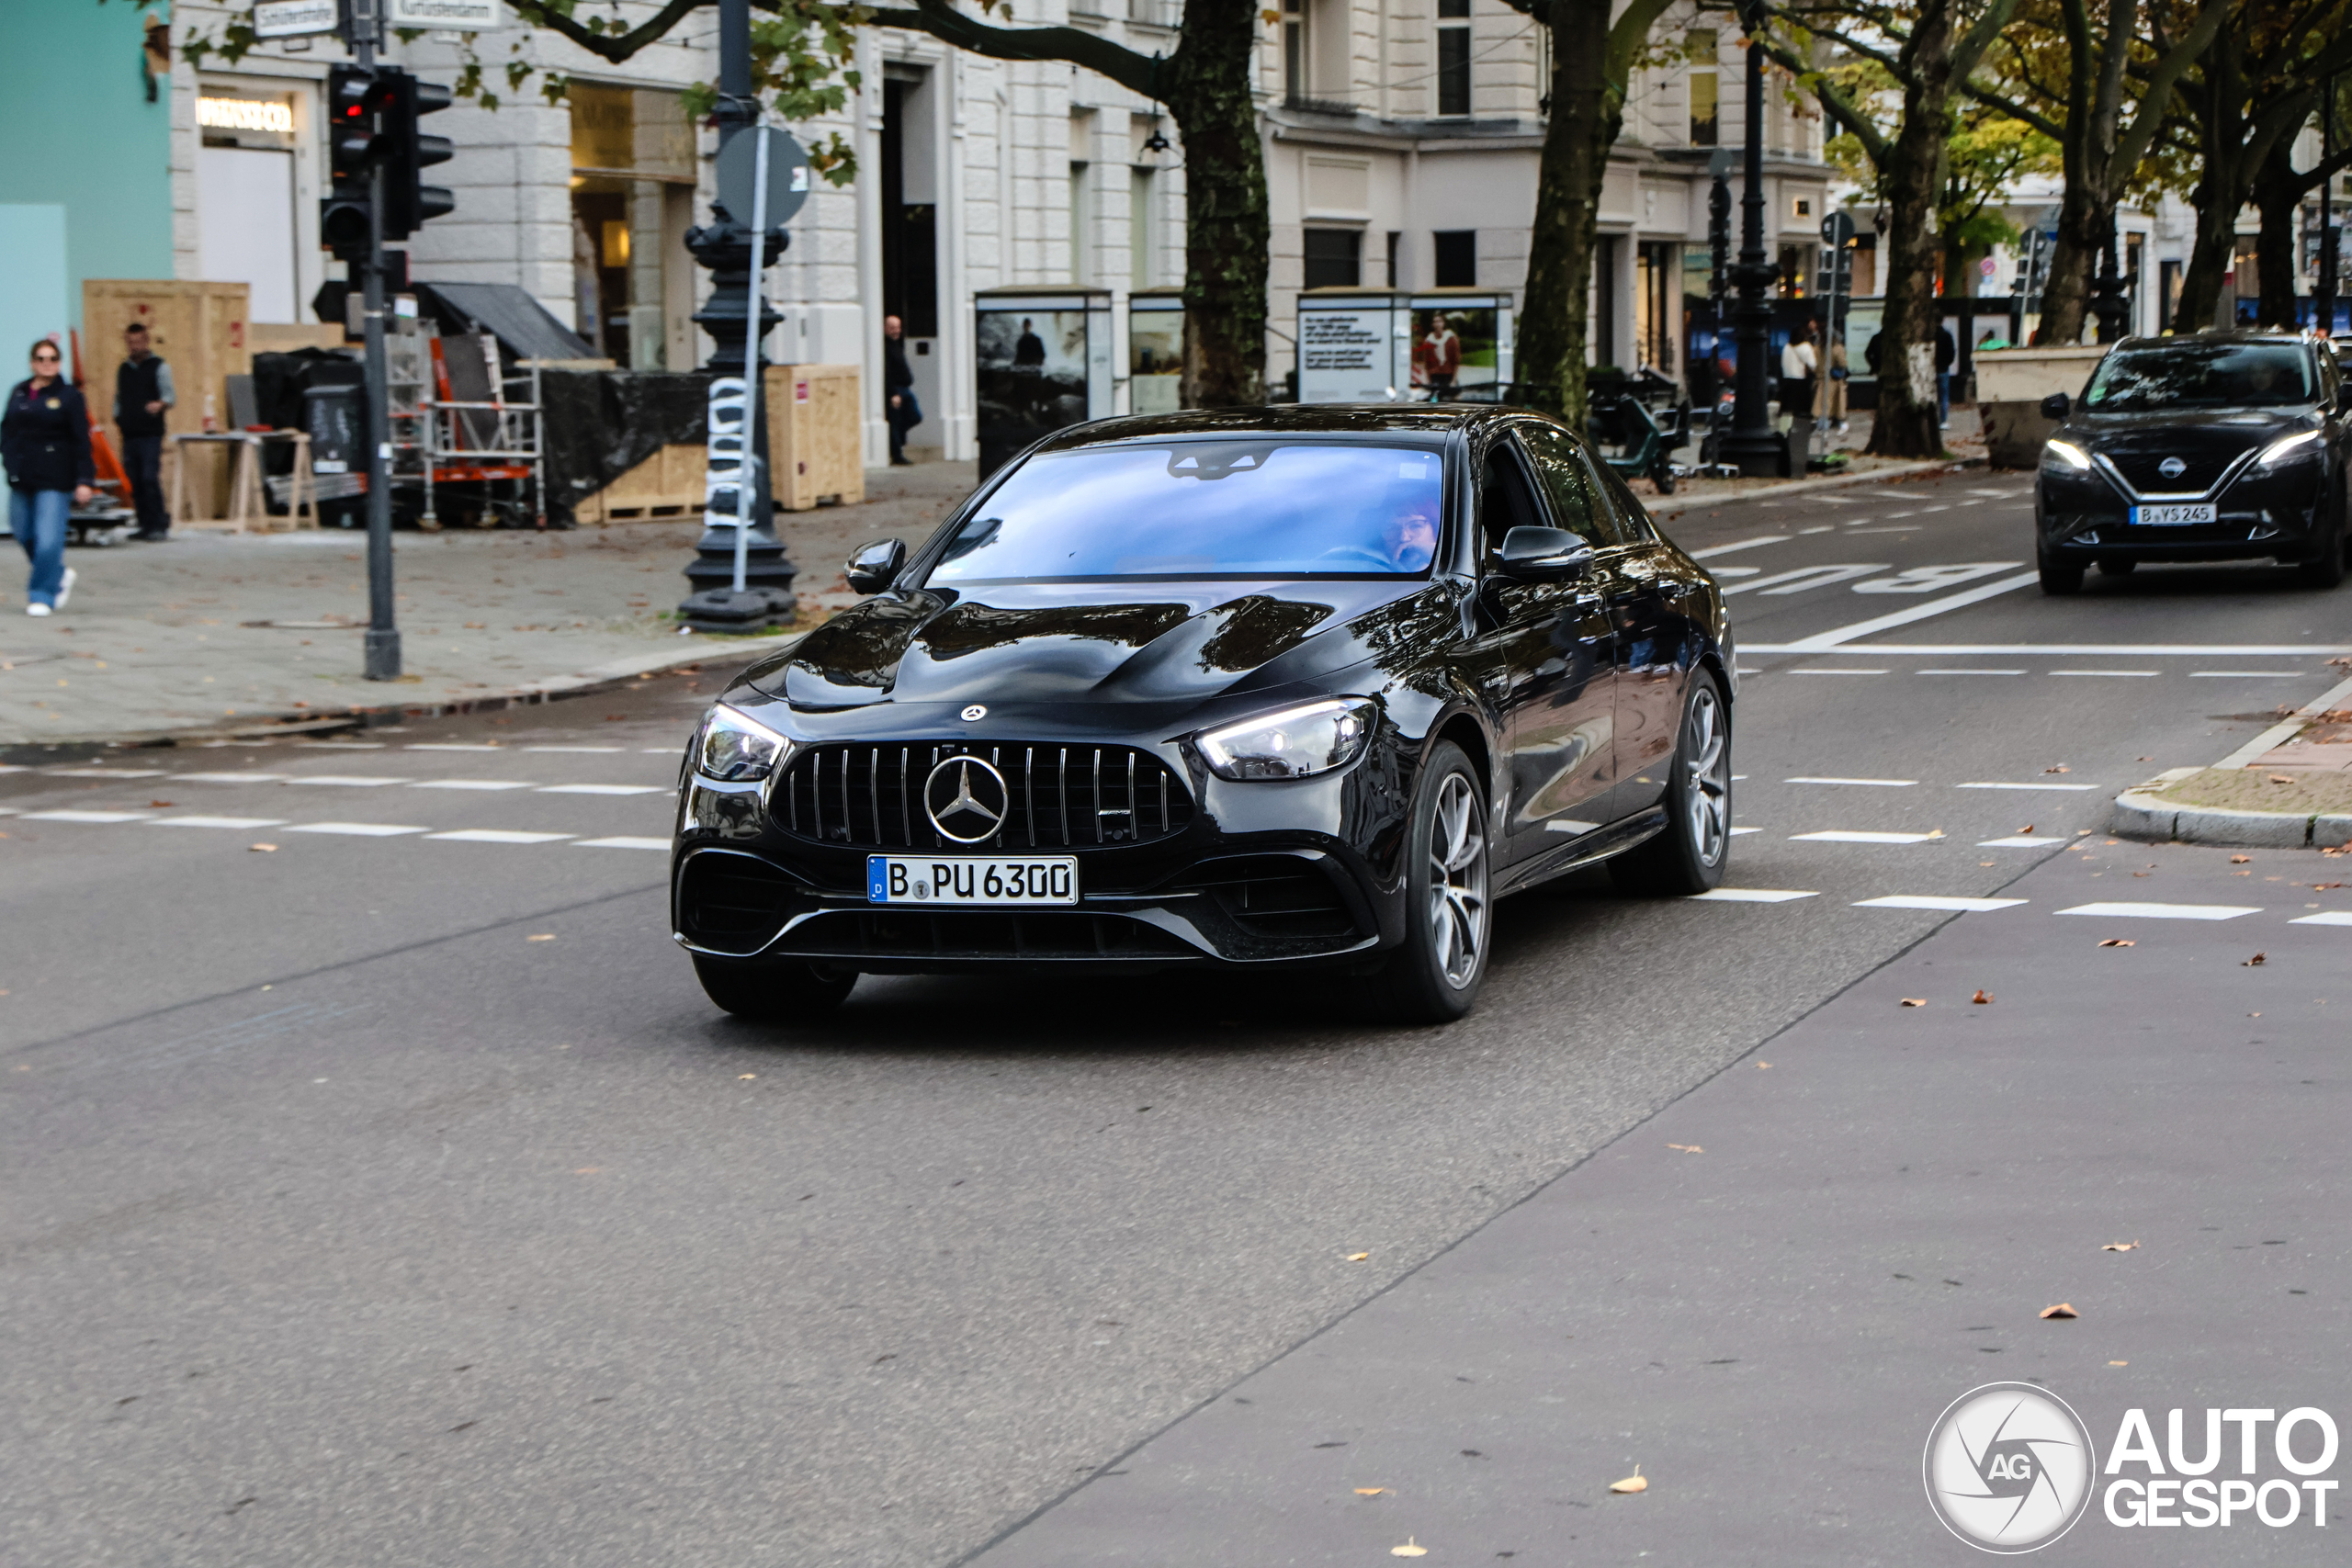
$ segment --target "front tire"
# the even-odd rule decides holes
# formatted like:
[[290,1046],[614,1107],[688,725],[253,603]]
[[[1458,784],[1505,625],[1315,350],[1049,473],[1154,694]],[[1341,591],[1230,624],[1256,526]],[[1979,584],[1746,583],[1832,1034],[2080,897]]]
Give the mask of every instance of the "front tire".
[[1663,831],[1608,863],[1613,881],[1622,891],[1640,896],[1678,897],[1707,892],[1720,884],[1726,864],[1731,821],[1729,715],[1713,674],[1702,669],[1691,682],[1664,801],[1668,819]]
[[2333,589],[2341,584],[2346,574],[2346,553],[2352,543],[2339,524],[2330,546],[2319,558],[2300,564],[2297,570],[2298,580],[2303,586],[2322,590]]
[[2081,564],[2057,562],[2045,551],[2037,551],[2037,560],[2041,587],[2047,596],[2070,596],[2079,593],[2083,585],[2085,570]]
[[1492,922],[1488,886],[1489,844],[1484,790],[1466,755],[1452,742],[1441,742],[1431,753],[1413,805],[1408,850],[1405,941],[1374,976],[1369,995],[1376,1018],[1396,1024],[1435,1024],[1452,1021],[1468,1013],[1486,976]]
[[775,1023],[815,1021],[828,1015],[844,1000],[857,981],[855,972],[839,973],[800,961],[732,961],[697,953],[692,956],[696,976],[709,999],[724,1011],[751,1022]]

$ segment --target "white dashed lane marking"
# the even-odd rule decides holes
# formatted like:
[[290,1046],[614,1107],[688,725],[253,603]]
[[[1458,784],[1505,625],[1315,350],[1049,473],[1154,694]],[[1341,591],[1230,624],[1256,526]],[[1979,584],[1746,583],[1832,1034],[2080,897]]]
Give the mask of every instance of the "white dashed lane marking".
[[149,826],[231,829],[253,829],[282,826],[285,819],[194,815],[153,819]]
[[1908,787],[1917,784],[1917,780],[1825,776],[1796,776],[1784,779],[1782,783],[1792,784],[1886,787]]
[[1913,673],[1922,675],[1952,676],[2023,676],[2029,672],[2020,669],[1933,668],[1918,670]]
[[538,792],[565,795],[633,795],[650,794],[669,794],[673,792],[669,786],[658,785],[579,784],[541,787]]
[[135,770],[94,766],[51,767],[45,771],[53,776],[129,780],[164,776],[164,770]]
[[2329,926],[2352,926],[2352,910],[2336,910],[2299,917],[2288,923]]
[[2047,672],[2052,676],[2064,677],[2116,678],[2154,678],[2160,672],[2150,670],[2053,670]]
[[147,820],[152,813],[69,809],[57,809],[23,814],[21,820],[101,824],[109,824]]
[[427,827],[370,823],[324,822],[292,826],[286,831],[365,837],[390,837],[428,832]]
[[499,829],[478,829],[425,834],[427,840],[469,842],[514,844],[535,844],[557,841],[572,838],[571,834]]
[[1781,903],[1817,897],[1817,892],[1811,890],[1794,890],[1718,887],[1705,893],[1691,896],[1691,901],[1709,901],[1744,903]]
[[1871,676],[1887,674],[1893,672],[1887,669],[1858,668],[1797,668],[1788,671],[1791,674],[1815,676],[1864,675]]
[[2093,790],[2099,786],[2085,784],[1985,782],[1987,781],[1961,783],[1953,787],[1963,789],[1981,789],[1987,790],[2084,792]]
[[1791,836],[1791,841],[1804,841],[1883,844],[1911,844],[1929,841],[1943,837],[1939,833],[1925,833],[1857,830],[1820,830]]
[[667,852],[673,847],[670,840],[663,838],[616,836],[604,838],[576,840],[574,847],[613,848]]
[[288,777],[286,782],[298,784],[347,787],[381,787],[410,783],[408,779],[393,776],[329,775],[297,775]]
[[2063,839],[2030,836],[2012,836],[1980,841],[1975,847],[2015,848],[2030,848],[2037,849],[2056,845],[2063,845],[2073,840]]
[[522,781],[447,779],[443,780],[415,781],[411,786],[419,788],[480,791],[501,791],[528,789],[535,787],[530,782]]
[[2055,911],[2060,915],[2083,916],[2114,919],[2154,919],[2220,921],[2261,912],[2261,907],[2246,907],[2144,902],[2096,902]]
[[1852,907],[1909,909],[1956,912],[1982,912],[2016,907],[2027,903],[2025,899],[1908,895],[1895,895],[1859,901]]

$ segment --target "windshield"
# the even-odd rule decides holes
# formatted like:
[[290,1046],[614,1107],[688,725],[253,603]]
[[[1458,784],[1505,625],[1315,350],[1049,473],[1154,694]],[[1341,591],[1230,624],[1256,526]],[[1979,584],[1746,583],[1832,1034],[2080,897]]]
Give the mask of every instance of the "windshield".
[[928,580],[935,583],[1162,579],[1408,576],[1427,572],[1434,557],[1442,515],[1443,457],[1432,450],[1261,438],[1094,448],[1035,456],[1008,478],[958,529]]
[[2299,345],[2281,344],[2207,343],[2182,340],[2158,347],[2113,352],[2100,365],[2084,400],[2088,410],[2109,412],[2134,412],[2174,409],[2309,403],[2317,396],[2308,355]]

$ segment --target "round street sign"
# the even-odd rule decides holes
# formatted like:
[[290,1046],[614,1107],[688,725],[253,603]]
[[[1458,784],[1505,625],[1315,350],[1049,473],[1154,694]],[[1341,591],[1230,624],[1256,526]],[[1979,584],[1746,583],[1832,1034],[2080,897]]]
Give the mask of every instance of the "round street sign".
[[767,184],[764,217],[771,229],[788,223],[808,198],[811,171],[805,152],[791,133],[774,126],[762,126],[734,135],[718,154],[716,172],[718,199],[737,221],[748,226],[754,217],[754,183],[760,139],[767,140]]

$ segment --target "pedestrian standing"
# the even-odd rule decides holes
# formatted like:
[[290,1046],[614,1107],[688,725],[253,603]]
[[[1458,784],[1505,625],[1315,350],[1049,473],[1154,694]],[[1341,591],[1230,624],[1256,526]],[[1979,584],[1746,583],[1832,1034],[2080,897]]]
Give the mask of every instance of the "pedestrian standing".
[[1827,375],[1821,379],[1815,412],[1817,421],[1833,425],[1837,433],[1845,434],[1849,428],[1847,413],[1847,384],[1849,378],[1849,361],[1846,346],[1841,336],[1829,344]]
[[1799,326],[1781,353],[1781,402],[1782,411],[1792,419],[1811,417],[1818,360],[1814,344],[1814,324],[1808,320]]
[[176,403],[172,370],[165,361],[152,352],[148,328],[136,321],[125,329],[126,360],[119,368],[113,414],[123,440],[123,461],[129,476],[137,518],[133,539],[160,540],[167,537],[170,522],[163,493],[160,468],[168,412]]
[[890,466],[912,466],[903,453],[907,435],[923,418],[914,389],[914,378],[904,351],[903,322],[898,315],[886,315],[884,321],[885,337],[885,377]]
[[1956,343],[1949,327],[1939,325],[1935,349],[1939,428],[1949,428],[1951,368],[1956,360]]
[[76,574],[63,564],[71,507],[90,502],[95,477],[86,404],[80,392],[61,378],[61,357],[56,342],[42,338],[31,346],[30,377],[11,389],[0,424],[0,466],[5,466],[9,490],[10,529],[31,562],[27,613],[45,617],[67,603]]

